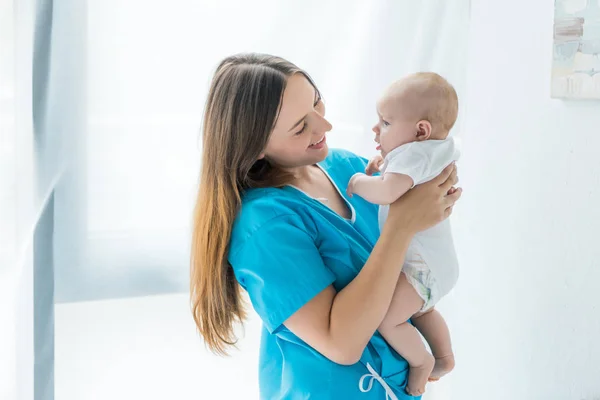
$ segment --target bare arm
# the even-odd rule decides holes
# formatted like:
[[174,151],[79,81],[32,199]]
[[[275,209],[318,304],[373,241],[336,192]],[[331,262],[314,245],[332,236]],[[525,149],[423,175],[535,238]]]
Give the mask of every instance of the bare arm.
[[449,215],[455,202],[460,198],[461,193],[460,189],[451,194],[447,194],[456,180],[456,170],[451,165],[437,178],[412,190],[391,206],[389,215],[380,237],[369,258],[361,271],[352,282],[338,293],[331,285],[321,292],[284,322],[287,328],[326,357],[337,363],[349,365],[357,362],[367,344],[382,321],[389,307],[409,243],[415,233],[433,226]]
[[382,205],[387,205],[392,203],[413,187],[413,180],[408,175],[393,173],[386,173],[382,176],[378,177],[374,177],[359,173],[354,175],[348,184],[347,193],[350,197],[354,194],[358,195],[371,203]]
[[325,356],[340,364],[349,365],[357,362],[368,342],[383,319],[388,309],[399,275],[404,255],[413,234],[406,232],[387,232],[382,235],[367,262],[359,274],[351,283],[338,293],[330,286],[314,298],[287,320],[285,326]]

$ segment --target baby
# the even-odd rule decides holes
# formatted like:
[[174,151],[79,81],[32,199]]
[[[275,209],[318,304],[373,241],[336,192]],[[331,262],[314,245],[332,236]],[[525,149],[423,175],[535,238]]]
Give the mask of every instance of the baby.
[[[442,77],[434,73],[416,73],[393,83],[385,92],[377,104],[379,120],[373,129],[381,155],[374,158],[367,167],[367,175],[360,173],[352,176],[347,189],[348,195],[357,194],[372,203],[379,204],[379,223],[381,228],[387,217],[389,205],[415,186],[433,179],[447,166],[459,158],[456,139],[447,137],[457,118],[458,110],[458,99],[454,88]],[[379,328],[381,334],[397,352],[405,358],[410,366],[406,392],[414,396],[423,395],[427,381],[435,381],[452,370],[454,366],[454,359],[448,327],[440,313],[434,309],[435,304],[453,288],[458,278],[458,263],[448,220],[416,235],[410,245],[405,258],[400,283],[405,278],[415,292],[396,291],[387,314]],[[422,334],[428,343],[433,355],[427,351],[418,332]],[[369,176],[380,170],[382,176]],[[413,325],[407,322],[410,318]]]

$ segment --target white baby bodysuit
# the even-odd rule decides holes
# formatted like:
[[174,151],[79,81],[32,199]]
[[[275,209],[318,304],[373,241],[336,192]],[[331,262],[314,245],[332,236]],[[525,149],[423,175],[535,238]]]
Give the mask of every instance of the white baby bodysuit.
[[[413,238],[406,255],[403,271],[409,281],[424,301],[424,305],[421,311],[425,311],[433,306],[454,287],[458,278],[458,262],[453,241],[450,223],[447,219],[441,223],[425,231],[419,233]],[[427,182],[436,177],[451,163],[458,160],[460,156],[459,143],[456,138],[448,138],[444,140],[431,140],[410,143],[399,147],[390,152],[385,158],[381,171],[382,175],[386,173],[398,173],[407,175],[412,178],[415,185]],[[388,216],[389,206],[380,206],[379,213],[380,230]]]

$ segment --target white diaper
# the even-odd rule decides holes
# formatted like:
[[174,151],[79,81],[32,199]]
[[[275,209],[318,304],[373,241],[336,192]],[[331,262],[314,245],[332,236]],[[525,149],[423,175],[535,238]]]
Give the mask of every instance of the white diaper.
[[415,253],[410,258],[405,260],[402,271],[405,275],[408,281],[413,287],[424,302],[420,312],[424,312],[430,309],[439,301],[441,297],[438,288],[437,290],[436,280],[433,274],[423,259],[420,254]]
[[[458,279],[459,271],[459,265],[454,246],[449,219],[425,231],[418,233],[411,242],[406,254],[402,271],[406,276],[408,281],[415,289],[424,302],[421,312],[428,310],[436,304],[454,288]],[[380,217],[383,221],[387,216],[388,206],[380,206]]]

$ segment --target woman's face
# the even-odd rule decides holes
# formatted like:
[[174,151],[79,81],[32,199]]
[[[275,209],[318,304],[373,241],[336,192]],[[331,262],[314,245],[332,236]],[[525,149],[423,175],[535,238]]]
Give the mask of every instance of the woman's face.
[[327,132],[331,130],[332,126],[325,118],[325,106],[312,85],[302,74],[295,74],[289,78],[283,96],[280,113],[263,155],[271,162],[281,168],[290,169],[311,165],[321,161],[328,155],[328,149],[325,136]]

